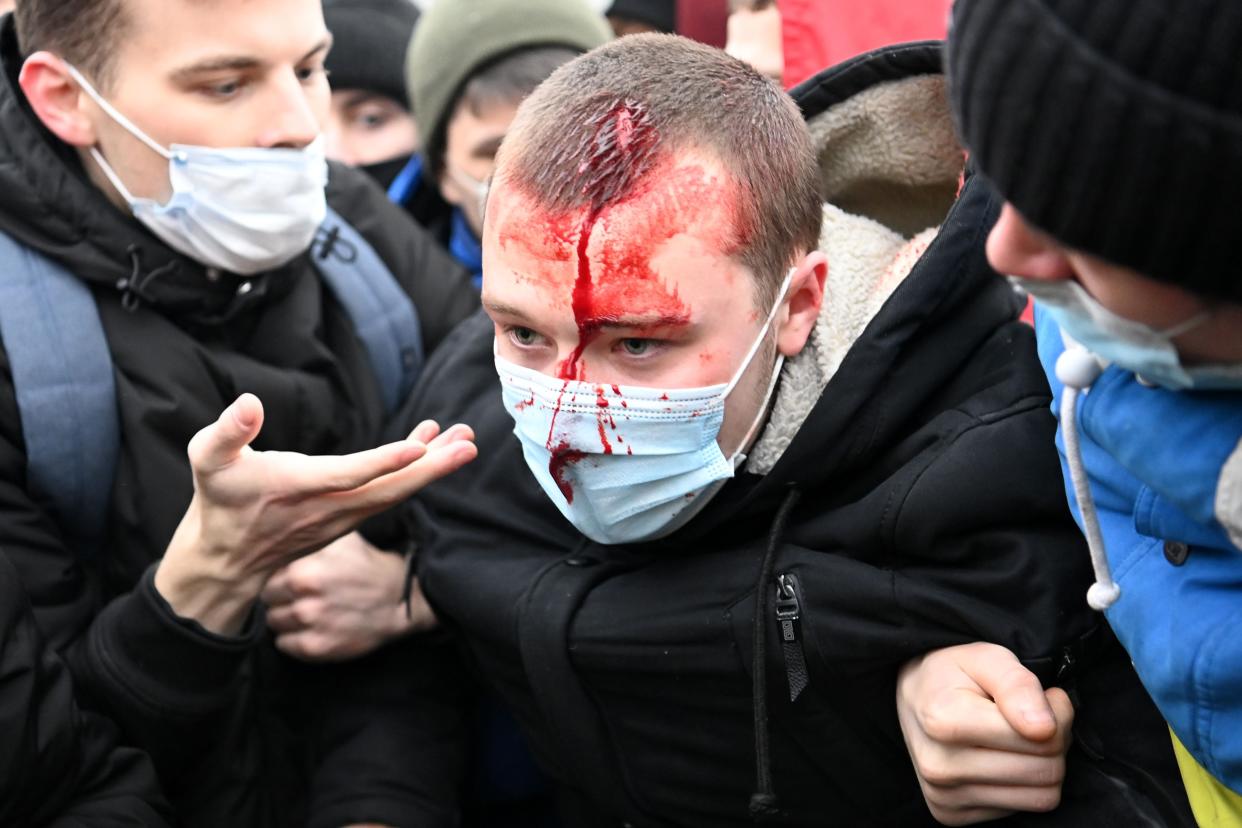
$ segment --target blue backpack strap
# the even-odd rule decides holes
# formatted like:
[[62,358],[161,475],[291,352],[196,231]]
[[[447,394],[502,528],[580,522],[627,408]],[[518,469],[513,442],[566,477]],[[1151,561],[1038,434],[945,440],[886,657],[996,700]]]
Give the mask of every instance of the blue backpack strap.
[[408,395],[421,372],[424,359],[420,322],[414,305],[380,257],[360,233],[330,208],[312,247],[311,259],[332,292],[350,317],[357,335],[364,344],[381,390],[386,410],[391,414]]
[[120,430],[112,362],[95,301],[87,285],[61,266],[0,232],[0,335],[9,361],[26,449],[28,489],[36,501],[48,507],[69,543],[85,554],[98,554],[104,546],[110,497],[119,452]]

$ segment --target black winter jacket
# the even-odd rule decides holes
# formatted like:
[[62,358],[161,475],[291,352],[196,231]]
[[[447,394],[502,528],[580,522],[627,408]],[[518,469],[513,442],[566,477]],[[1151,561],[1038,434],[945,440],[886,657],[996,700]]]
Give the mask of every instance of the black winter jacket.
[[0,822],[7,826],[132,826],[136,828],[159,828],[171,824],[171,815],[163,799],[150,761],[141,751],[118,745],[114,726],[103,717],[82,712],[74,700],[71,677],[60,659],[46,645],[33,617],[19,579],[4,554],[0,555]]
[[[60,262],[88,283],[96,298],[114,366],[123,443],[110,503],[110,549],[89,565],[63,542],[60,529],[27,493],[22,430],[6,357],[0,350],[0,541],[21,576],[41,628],[69,665],[83,703],[117,721],[127,738],[152,756],[163,786],[185,825],[254,826],[281,824],[302,805],[294,742],[318,733],[313,724],[326,716],[319,702],[296,714],[295,699],[315,669],[291,671],[266,640],[260,615],[240,638],[222,638],[174,615],[152,586],[153,570],[192,496],[186,442],[242,392],[255,392],[265,404],[265,426],[254,447],[318,454],[346,453],[377,445],[388,423],[368,357],[344,310],[334,301],[305,255],[246,282],[231,274],[212,271],[168,248],[130,216],[117,209],[88,181],[76,156],[42,127],[21,95],[16,78],[21,64],[10,14],[0,35],[0,231]],[[428,353],[477,306],[477,296],[463,271],[361,174],[333,164],[328,189],[329,204],[366,237],[416,304]],[[363,719],[314,737],[322,751],[352,751],[362,764],[384,758]],[[279,725],[277,711],[294,721]]]
[[[1031,329],[1017,320],[1021,302],[985,262],[983,242],[1000,206],[982,179],[970,178],[955,203],[957,175],[931,188],[892,185],[899,202],[952,204],[935,217],[941,232],[857,339],[773,470],[762,476],[741,471],[688,526],[662,541],[603,547],[580,535],[560,514],[530,474],[502,403],[493,361],[493,326],[481,315],[459,328],[429,367],[412,400],[412,417],[469,422],[477,434],[479,460],[415,497],[421,584],[443,623],[456,634],[468,666],[510,704],[544,767],[564,786],[570,826],[741,826],[753,823],[749,808],[758,770],[771,770],[779,813],[772,824],[911,827],[932,824],[900,734],[894,705],[896,672],[906,660],[939,647],[983,640],[1008,646],[1046,682],[1066,684],[1079,701],[1078,738],[1062,807],[1054,814],[1014,817],[1011,824],[1118,826],[1178,824],[1181,812],[1166,731],[1083,597],[1090,580],[1079,532],[1067,513],[1053,441],[1055,427]],[[798,95],[810,119],[883,85],[940,73],[935,44],[889,50],[820,76]],[[783,646],[773,581],[760,581],[760,566],[771,549],[774,576],[789,575],[797,600],[796,642]],[[771,591],[760,625],[767,657],[759,664],[752,647],[757,588]],[[826,182],[832,200],[870,210],[869,193]],[[756,707],[767,703],[771,755],[756,750]],[[924,141],[920,123],[889,124]],[[802,678],[807,688],[791,703],[790,684]],[[759,694],[751,693],[756,669],[765,670]],[[883,117],[883,107],[868,104],[864,117]]]

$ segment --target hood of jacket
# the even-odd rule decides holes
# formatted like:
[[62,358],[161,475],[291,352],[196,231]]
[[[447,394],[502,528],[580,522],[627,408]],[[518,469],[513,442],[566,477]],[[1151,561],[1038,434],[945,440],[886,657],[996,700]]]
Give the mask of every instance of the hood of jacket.
[[[820,248],[828,257],[829,270],[821,314],[804,350],[785,363],[769,417],[739,477],[753,484],[727,487],[696,523],[700,530],[748,505],[771,506],[771,495],[789,487],[861,490],[873,482],[866,472],[879,453],[898,443],[923,414],[944,403],[967,361],[975,359],[982,343],[1019,316],[1022,302],[986,262],[983,241],[1000,204],[982,178],[965,169],[965,154],[954,133],[941,67],[939,42],[905,44],[866,54],[821,73],[791,91],[807,120],[816,147],[825,202]],[[968,394],[979,389],[962,387],[957,393]]]

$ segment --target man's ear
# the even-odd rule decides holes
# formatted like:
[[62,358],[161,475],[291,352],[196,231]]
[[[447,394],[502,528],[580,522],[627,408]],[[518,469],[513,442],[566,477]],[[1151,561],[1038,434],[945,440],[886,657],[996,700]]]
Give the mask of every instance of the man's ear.
[[93,121],[88,117],[89,108],[93,104],[69,74],[62,59],[47,51],[40,51],[33,54],[25,60],[19,76],[19,83],[36,116],[60,140],[72,146],[86,148],[98,143]]
[[828,261],[826,255],[819,251],[813,251],[805,256],[795,269],[784,302],[786,308],[776,316],[779,321],[777,340],[778,350],[786,357],[793,357],[803,349],[819,316],[825,296],[825,285],[828,272]]

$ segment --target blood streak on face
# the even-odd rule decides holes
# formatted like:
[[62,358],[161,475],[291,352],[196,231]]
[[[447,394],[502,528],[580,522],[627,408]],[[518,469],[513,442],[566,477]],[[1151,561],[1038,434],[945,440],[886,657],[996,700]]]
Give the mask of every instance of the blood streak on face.
[[[560,155],[560,163],[572,165],[576,178],[570,197],[542,201],[534,186],[512,182],[518,195],[527,197],[525,210],[507,210],[497,223],[497,238],[501,248],[528,264],[515,268],[519,281],[539,284],[553,304],[568,298],[579,338],[569,356],[556,365],[555,375],[564,381],[562,399],[575,382],[588,378],[584,355],[611,321],[640,314],[646,327],[662,330],[690,324],[690,309],[652,264],[667,244],[684,235],[716,253],[732,254],[743,242],[746,231],[737,224],[737,189],[700,163],[664,151],[658,129],[641,103],[624,99],[603,112],[594,125],[593,139]],[[549,470],[568,502],[572,502],[572,487],[565,477],[566,468],[594,451],[568,443],[555,429],[562,402],[558,398],[548,433]],[[601,387],[596,413],[601,452],[613,453],[604,424],[616,425]],[[620,386],[612,386],[619,398]]]
[[549,472],[568,503],[572,504],[574,495],[572,487],[565,478],[564,473],[567,466],[586,458],[586,453],[580,450],[573,449],[567,442],[563,441],[552,450],[552,455],[549,465]]

